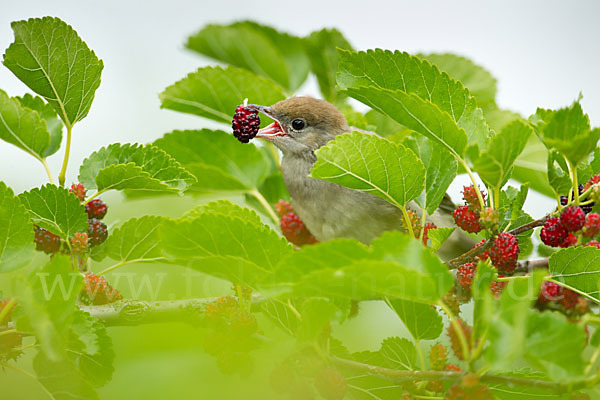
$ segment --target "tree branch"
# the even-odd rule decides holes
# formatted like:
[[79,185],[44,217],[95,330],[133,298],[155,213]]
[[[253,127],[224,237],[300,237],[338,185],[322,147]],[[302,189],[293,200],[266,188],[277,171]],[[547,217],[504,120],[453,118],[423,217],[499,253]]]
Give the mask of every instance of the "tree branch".
[[[131,326],[151,323],[164,322],[176,320],[181,320],[193,323],[199,323],[204,315],[205,306],[218,298],[201,298],[199,299],[192,299],[165,301],[147,301],[125,300],[106,305],[92,306],[80,306],[81,310],[87,312],[93,317],[98,319],[107,326]],[[258,296],[254,296],[252,303],[252,307],[258,307],[262,301]]]
[[[493,236],[481,245],[473,248],[459,256],[446,262],[449,269],[454,269],[458,268],[462,264],[470,262],[476,257],[480,255],[491,248],[493,244]],[[508,232],[514,235],[518,235],[519,234],[543,225],[549,216],[548,214],[542,218],[523,225],[513,229]]]
[[[349,369],[373,376],[376,376],[390,381],[398,383],[409,381],[459,381],[464,374],[460,372],[438,371],[422,371],[396,370],[372,365],[336,357],[332,357],[333,362],[340,367]],[[489,384],[501,384],[511,386],[518,386],[542,389],[556,394],[567,393],[579,389],[592,387],[598,382],[598,376],[570,383],[564,383],[535,379],[512,376],[506,376],[489,374],[485,374],[480,377],[481,382]]]

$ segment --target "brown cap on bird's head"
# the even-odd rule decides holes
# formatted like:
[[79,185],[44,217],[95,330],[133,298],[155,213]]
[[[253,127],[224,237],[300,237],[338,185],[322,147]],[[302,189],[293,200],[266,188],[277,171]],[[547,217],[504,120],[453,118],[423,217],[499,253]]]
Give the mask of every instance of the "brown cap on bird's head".
[[276,121],[276,122],[260,130],[257,136],[271,141],[284,152],[291,152],[314,151],[339,134],[349,132],[349,128],[343,114],[332,104],[324,100],[301,96],[303,97],[293,97],[276,103],[270,107],[248,105],[248,107],[258,110]]
[[328,129],[334,131],[347,131],[348,129],[346,120],[343,114],[332,104],[327,101],[304,96],[302,97],[293,97],[274,104],[271,108],[278,114],[283,114],[287,116],[292,120],[299,118],[303,118],[308,125]]

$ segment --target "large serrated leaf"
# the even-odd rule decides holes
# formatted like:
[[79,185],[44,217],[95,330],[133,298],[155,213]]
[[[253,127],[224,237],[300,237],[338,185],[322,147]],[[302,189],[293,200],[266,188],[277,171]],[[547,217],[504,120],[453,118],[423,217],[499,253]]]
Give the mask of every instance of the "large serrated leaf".
[[310,342],[314,343],[322,334],[329,324],[337,309],[333,303],[323,298],[310,298],[302,302],[300,309],[301,319],[298,327],[297,334],[299,341]]
[[369,258],[368,247],[358,241],[351,239],[334,239],[334,240],[323,242],[316,245],[302,247],[301,249],[290,254],[280,262],[275,273],[270,281],[274,283],[287,283],[292,284],[306,274],[312,271],[328,268],[337,269],[348,265],[357,260]]
[[[229,124],[231,123],[236,108],[247,98],[251,104],[271,105],[285,98],[282,88],[274,82],[268,79],[260,77],[246,70],[230,66],[226,68],[216,67],[208,67],[200,68],[195,72],[188,74],[187,77],[166,88],[159,96],[161,101],[161,108],[165,108],[180,112],[192,114]],[[267,119],[263,118],[262,125]]]
[[393,337],[385,339],[382,343],[379,351],[385,363],[387,368],[403,370],[413,370],[418,369],[416,363],[417,355],[417,351],[412,342],[405,338]]
[[122,145],[117,143],[100,149],[84,160],[80,168],[79,181],[88,189],[96,189],[101,192],[112,189],[121,190],[136,190],[162,192],[174,192],[186,190],[189,185],[195,182],[195,178],[178,162],[158,147],[150,145],[126,144]]
[[587,337],[583,326],[571,323],[563,314],[552,312],[539,313],[531,311],[527,323],[527,337],[524,358],[533,366],[547,373],[549,377],[555,380],[573,380],[582,378],[585,364],[582,351],[574,351],[574,349],[585,349]]
[[441,145],[423,136],[418,136],[415,138],[408,138],[403,142],[407,147],[414,151],[424,165],[426,170],[425,183],[425,200],[423,205],[429,214],[433,214],[440,204],[444,197],[449,186],[457,175],[457,162],[453,156],[448,152],[443,150]]
[[115,260],[123,262],[132,262],[155,261],[163,259],[158,232],[159,227],[167,219],[163,217],[146,215],[140,218],[134,218],[127,221],[122,225],[111,232],[111,234],[104,244],[106,255]]
[[554,197],[553,191],[548,182],[546,174],[547,170],[546,166],[548,151],[537,135],[530,135],[522,154],[515,160],[512,176],[512,178],[523,183],[530,182],[531,188],[547,196]]
[[351,87],[346,90],[349,95],[357,100],[386,115],[410,129],[415,131],[442,145],[445,149],[457,157],[463,157],[467,148],[468,137],[464,130],[459,127],[449,114],[444,112],[436,105],[414,94],[408,94],[402,91],[394,91],[373,87]]
[[99,400],[100,398],[89,381],[83,375],[78,369],[74,361],[67,359],[59,361],[52,361],[44,353],[38,353],[32,363],[37,375],[37,379],[40,383],[44,387],[54,400],[71,400],[76,399]]
[[425,59],[435,65],[442,71],[447,73],[452,78],[461,82],[477,100],[477,104],[481,106],[487,104],[494,103],[497,90],[497,82],[490,72],[481,66],[476,64],[471,60],[454,54],[448,53],[441,54],[437,53],[432,54],[418,55],[420,59]]
[[281,86],[293,91],[303,83],[308,74],[309,64],[300,38],[287,34],[279,32],[272,28],[248,21],[244,21],[228,25],[209,25],[188,38],[186,45],[187,48],[217,60],[251,71],[257,75],[269,78],[280,84]]
[[287,306],[288,305],[277,300],[267,300],[261,304],[261,312],[264,314],[280,328],[284,330],[288,334],[294,336],[298,328],[299,320],[297,314],[293,313],[291,308]]
[[[526,362],[532,367],[544,373],[551,379],[557,381],[569,381],[581,379],[583,375],[584,363],[581,350],[573,350],[585,348],[586,336],[583,326],[570,322],[564,314],[549,311],[541,313],[531,307],[537,298],[540,286],[545,276],[545,270],[533,271],[532,276],[516,280],[512,280],[504,290],[496,309],[489,321],[488,335],[489,343],[484,353],[493,370],[499,371],[512,369],[516,363]],[[569,248],[575,250],[580,248]]]
[[184,166],[197,177],[197,181],[190,189],[201,192],[220,191],[246,191],[256,189],[262,184],[270,172],[270,162],[260,150],[253,144],[242,144],[232,136],[222,131],[202,130],[174,131],[155,141],[154,145],[164,150]]
[[432,304],[444,296],[453,284],[453,279],[447,268],[438,257],[420,244],[420,242],[396,231],[384,233],[381,237],[376,239],[368,249],[355,240],[340,240],[307,246],[280,262],[276,272],[270,281],[300,296],[322,296],[326,297],[359,300],[382,299],[386,297],[405,299],[423,303]]
[[600,294],[599,290],[600,276],[600,250],[592,246],[587,246],[583,247],[572,247],[558,251],[551,256],[548,262],[550,271],[552,278],[565,284],[590,298],[595,302],[600,303]]
[[50,145],[50,136],[45,122],[37,112],[29,108],[24,107],[17,98],[10,98],[4,91],[0,90],[0,139],[16,146],[40,160],[44,158]]
[[52,106],[44,101],[41,97],[33,96],[30,94],[26,94],[22,97],[17,97],[23,106],[29,108],[38,113],[45,122],[50,136],[50,143],[43,155],[45,157],[55,154],[59,149],[61,144],[63,124],[60,118]]
[[[406,268],[420,278],[412,282],[410,291],[414,296],[405,296],[401,294],[395,297],[431,304],[443,297],[452,286],[454,281],[446,266],[435,253],[424,247],[419,241],[397,231],[390,231],[383,234],[372,243],[372,252],[374,258],[393,262]],[[419,293],[420,291],[427,295],[420,298]]]
[[67,126],[71,126],[85,117],[90,109],[96,90],[99,86],[103,64],[70,26],[58,18],[46,17],[13,22],[12,27],[16,38],[4,54],[4,65],[35,92],[47,100],[52,106]]
[[[553,150],[547,152],[547,181],[550,185],[556,196],[566,195],[572,191],[573,184],[570,173],[570,168],[564,156],[558,151]],[[576,168],[579,182],[586,182],[596,170],[593,164],[589,164],[585,162],[581,162]]]
[[[538,295],[540,286],[543,280],[544,272],[540,270],[526,279],[513,280],[504,288],[500,300],[496,305],[496,310],[484,320],[477,318],[479,326],[483,328],[482,323],[488,328],[488,336],[490,343],[484,354],[487,360],[499,370],[504,370],[512,368],[514,362],[522,357],[526,343],[527,332],[526,334],[527,319],[531,312],[532,304]],[[479,287],[475,289],[476,294],[483,289]],[[480,274],[480,282],[482,277]]]
[[195,207],[184,214],[184,217],[190,218],[194,218],[206,213],[215,213],[239,218],[243,221],[254,224],[260,227],[264,225],[261,220],[259,215],[255,211],[248,208],[237,205],[227,200],[217,200]]
[[[365,52],[353,52],[340,50],[340,71],[338,75],[338,83],[342,89],[369,87],[380,89],[387,89],[393,92],[399,91],[406,95],[413,94],[425,100],[438,106],[443,112],[447,113],[456,124],[467,133],[469,146],[477,145],[481,150],[485,149],[490,135],[489,128],[483,118],[483,113],[470,93],[460,82],[453,79],[428,62],[405,53],[386,51],[378,49]],[[413,128],[415,118],[411,115],[416,111],[409,101],[396,94],[396,98],[408,109],[407,113],[396,115],[386,110],[388,115],[404,125],[421,133],[418,129]],[[349,90],[349,94],[363,102],[363,95],[370,97],[374,96],[374,92],[362,93],[357,93],[353,90]],[[374,103],[379,103],[374,99],[367,99]]]
[[55,254],[51,261],[42,269],[34,272],[28,277],[17,277],[16,282],[18,304],[22,307],[23,311],[16,320],[17,330],[34,333],[40,345],[40,350],[47,356],[49,360],[57,362],[66,358],[69,338],[69,329],[73,320],[73,314],[76,309],[75,303],[83,284],[83,278],[81,273],[75,272],[71,269],[71,261],[69,257],[59,254]]
[[248,286],[255,287],[258,282],[266,278],[273,270],[281,258],[292,251],[290,245],[274,231],[265,226],[260,227],[252,223],[243,221],[239,218],[208,212],[193,218],[165,221],[159,229],[161,242],[166,255],[172,262],[187,266],[202,272]]
[[88,218],[85,208],[75,196],[66,189],[54,185],[48,184],[39,188],[35,188],[29,191],[21,193],[18,197],[21,202],[29,212],[32,222],[40,227],[48,230],[66,240],[70,240],[73,235],[78,232],[87,232]]
[[548,151],[547,166],[547,180],[556,195],[567,195],[573,186],[566,161],[557,151]]
[[437,311],[437,310],[429,305],[406,300],[396,299],[389,299],[388,304],[403,322],[415,340],[433,340],[438,338],[442,332],[443,328],[442,316]]
[[502,187],[511,176],[513,166],[515,161],[524,149],[532,130],[529,125],[519,120],[516,120],[506,125],[499,134],[492,137],[489,147],[474,163],[474,169],[485,183],[492,187],[498,188]]
[[340,135],[316,152],[317,161],[312,171],[312,177],[322,179],[354,189],[370,193],[390,202],[397,206],[404,206],[410,201],[418,197],[424,188],[425,168],[413,151],[400,144],[396,144],[374,135],[355,132],[349,134]]
[[25,266],[30,262],[34,255],[34,246],[33,241],[34,237],[31,220],[26,209],[15,195],[11,188],[7,187],[5,183],[0,181],[0,272],[7,272]]
[[543,142],[549,150],[557,150],[569,160],[574,165],[579,164],[582,160],[586,159],[596,146],[600,136],[600,128],[591,129],[588,115],[584,113],[579,102],[575,102],[569,107],[563,108],[557,111],[538,109],[535,115],[530,118],[537,126],[537,132]]
[[97,319],[82,311],[77,310],[74,315],[68,351],[69,356],[81,372],[82,376],[96,387],[102,386],[111,380],[114,369],[113,364],[115,356],[111,337],[108,334],[105,326]]
[[306,51],[310,61],[312,71],[317,79],[322,96],[327,100],[331,102],[337,102],[345,97],[344,93],[336,90],[336,74],[338,70],[338,57],[337,48],[350,50],[353,48],[340,31],[333,29],[321,29],[323,30],[313,32],[305,38],[305,43]]

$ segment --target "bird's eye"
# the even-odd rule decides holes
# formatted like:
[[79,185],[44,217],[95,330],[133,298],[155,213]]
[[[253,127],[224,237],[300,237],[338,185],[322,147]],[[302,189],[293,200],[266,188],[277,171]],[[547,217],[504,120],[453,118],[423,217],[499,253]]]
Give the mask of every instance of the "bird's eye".
[[305,126],[305,122],[301,119],[296,119],[292,121],[292,128],[297,131],[302,130]]

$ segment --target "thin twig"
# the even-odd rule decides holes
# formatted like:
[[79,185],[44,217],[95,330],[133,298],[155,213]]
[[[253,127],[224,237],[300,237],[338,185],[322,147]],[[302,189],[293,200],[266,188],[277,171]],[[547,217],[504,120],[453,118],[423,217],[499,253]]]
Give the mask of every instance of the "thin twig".
[[548,268],[548,258],[544,258],[540,259],[530,260],[519,261],[513,273],[527,273],[532,271],[535,269],[541,269]]
[[[446,262],[449,269],[454,269],[465,263],[471,262],[474,258],[480,255],[491,248],[493,244],[493,236],[481,245],[473,248],[459,256]],[[508,232],[514,235],[517,235],[540,226],[544,224],[549,215],[547,215],[540,219],[536,220],[513,229]]]

